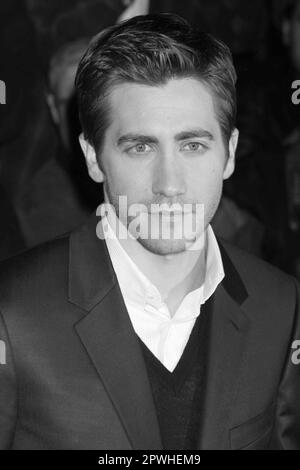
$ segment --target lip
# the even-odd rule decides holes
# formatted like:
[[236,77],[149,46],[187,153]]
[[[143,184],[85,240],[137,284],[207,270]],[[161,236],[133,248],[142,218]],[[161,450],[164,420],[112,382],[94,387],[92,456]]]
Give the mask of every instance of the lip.
[[161,211],[159,212],[154,212],[154,213],[162,215],[171,216],[181,216],[187,214],[187,212],[179,211]]
[[151,216],[170,217],[168,218],[175,217],[185,217],[194,214],[194,210],[177,210],[179,209],[172,210],[160,209],[162,210],[152,209],[148,211],[141,211],[139,215],[142,216],[142,215],[147,216]]
[[150,216],[151,215],[168,218],[174,218],[185,217],[192,213],[173,211],[161,211],[159,212],[150,212]]
[[193,213],[193,211],[189,210],[180,210],[176,209],[172,210],[173,209],[168,210],[164,209],[160,210],[155,210],[155,209],[150,211],[151,214],[155,214],[170,215],[185,215]]

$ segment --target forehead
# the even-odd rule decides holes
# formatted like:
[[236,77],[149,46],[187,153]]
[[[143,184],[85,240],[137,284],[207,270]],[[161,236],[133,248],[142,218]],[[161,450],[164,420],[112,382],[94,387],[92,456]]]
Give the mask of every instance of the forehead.
[[186,78],[182,79],[174,79],[161,86],[152,86],[133,83],[126,83],[115,86],[111,91],[109,100],[110,108],[111,127],[120,132],[129,131],[150,131],[159,133],[167,129],[171,132],[179,131],[184,127],[191,127],[200,126],[208,130],[217,132],[219,127],[215,113],[213,97],[211,92],[204,84],[197,80],[192,78]]

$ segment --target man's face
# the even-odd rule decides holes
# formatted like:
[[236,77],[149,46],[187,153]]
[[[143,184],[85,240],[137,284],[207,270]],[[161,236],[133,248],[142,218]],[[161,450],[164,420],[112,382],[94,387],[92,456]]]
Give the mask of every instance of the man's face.
[[[116,86],[109,97],[111,110],[111,124],[106,131],[101,153],[98,157],[104,180],[104,189],[107,201],[113,205],[121,221],[126,223],[119,209],[119,196],[127,196],[128,208],[135,203],[146,205],[148,218],[152,214],[152,204],[164,204],[184,208],[184,204],[189,204],[189,213],[165,214],[156,214],[151,220],[152,224],[161,224],[158,238],[139,238],[139,242],[151,252],[163,255],[183,252],[186,248],[186,239],[175,236],[179,225],[182,226],[185,217],[196,218],[196,204],[202,205],[204,212],[204,222],[193,226],[198,228],[197,237],[203,232],[213,217],[220,201],[223,179],[230,176],[234,168],[235,135],[232,139],[229,148],[225,148],[219,123],[216,118],[212,96],[205,86],[195,79],[172,79],[165,85],[157,87],[128,83]],[[165,240],[161,235],[162,227],[167,225],[171,236]],[[128,217],[127,227],[135,217]]]

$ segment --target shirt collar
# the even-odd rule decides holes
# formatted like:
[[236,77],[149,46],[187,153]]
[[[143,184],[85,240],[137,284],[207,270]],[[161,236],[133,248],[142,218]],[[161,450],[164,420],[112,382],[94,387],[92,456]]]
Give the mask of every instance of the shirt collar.
[[[108,219],[116,221],[116,215],[109,205],[107,215],[102,218],[103,230],[108,250],[120,287],[123,297],[128,302],[141,305],[144,309],[147,305],[151,305],[158,310],[162,304],[162,299],[160,293],[156,287],[143,273],[131,258],[121,244]],[[224,278],[224,272],[222,260],[219,247],[212,228],[209,224],[206,233],[206,244],[205,248],[206,252],[205,261],[205,274],[204,283],[198,288],[187,294],[182,303],[183,308],[182,311],[194,311],[199,310],[198,306],[205,303],[214,292],[219,284]],[[118,218],[116,223],[122,224]],[[126,230],[123,225],[122,229]]]

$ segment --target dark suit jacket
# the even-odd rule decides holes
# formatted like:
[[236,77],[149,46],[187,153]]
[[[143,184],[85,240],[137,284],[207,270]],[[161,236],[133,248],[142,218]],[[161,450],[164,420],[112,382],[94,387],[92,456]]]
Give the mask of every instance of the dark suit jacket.
[[[162,449],[162,444],[157,417],[141,349],[127,312],[105,243],[97,238],[95,228],[97,220],[94,215],[86,224],[72,233],[24,253],[0,264],[0,337],[6,353],[5,364],[0,364],[0,449]],[[265,263],[222,242],[221,250],[226,276],[210,300],[211,310],[207,366],[198,449],[258,449],[263,448],[300,449],[300,365],[293,364],[291,347],[294,340],[300,339],[299,308],[299,288],[293,279]]]

